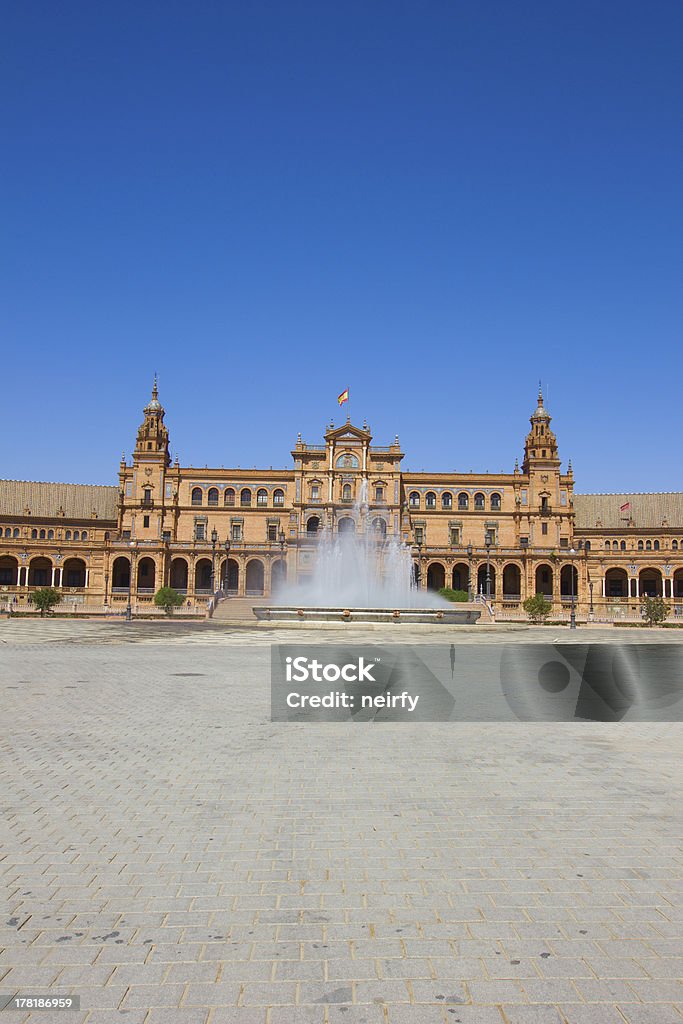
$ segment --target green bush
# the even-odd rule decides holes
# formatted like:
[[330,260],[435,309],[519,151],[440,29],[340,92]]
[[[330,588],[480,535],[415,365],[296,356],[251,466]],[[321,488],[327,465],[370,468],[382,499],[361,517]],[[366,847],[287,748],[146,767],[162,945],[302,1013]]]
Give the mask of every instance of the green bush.
[[544,624],[552,610],[552,606],[551,602],[547,601],[543,594],[537,594],[526,599],[523,604],[524,610],[532,621],[539,624]]
[[457,590],[447,587],[441,587],[438,592],[440,596],[451,602],[467,602],[469,598],[468,592],[463,590]]
[[50,614],[53,607],[61,602],[62,598],[60,593],[55,589],[51,587],[45,587],[32,592],[31,597],[31,603],[39,609],[42,618],[46,613]]
[[665,621],[669,613],[669,607],[662,597],[652,597],[645,595],[641,598],[641,605],[645,619],[650,626],[659,625]]
[[159,589],[155,595],[154,602],[157,607],[163,608],[167,615],[172,615],[175,607],[181,606],[184,602],[184,598],[176,590],[168,586],[166,586]]

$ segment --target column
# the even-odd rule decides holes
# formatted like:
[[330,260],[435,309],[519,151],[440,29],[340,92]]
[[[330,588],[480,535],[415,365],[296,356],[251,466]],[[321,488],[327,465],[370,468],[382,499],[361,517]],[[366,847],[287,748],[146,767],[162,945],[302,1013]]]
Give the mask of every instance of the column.
[[89,568],[86,568],[85,573],[85,588],[87,589],[89,585]]
[[601,595],[603,599],[606,597],[606,584],[605,577],[602,577],[601,582]]
[[51,572],[51,587],[54,588],[55,586],[55,577],[57,570],[55,566],[53,566]]
[[58,586],[61,588],[63,585],[63,568],[61,565],[58,570],[59,574],[59,579]]
[[640,599],[639,584],[639,578],[637,575],[635,578],[635,595],[636,599]]
[[238,591],[238,597],[246,597],[246,559],[242,557],[238,559],[239,572]]

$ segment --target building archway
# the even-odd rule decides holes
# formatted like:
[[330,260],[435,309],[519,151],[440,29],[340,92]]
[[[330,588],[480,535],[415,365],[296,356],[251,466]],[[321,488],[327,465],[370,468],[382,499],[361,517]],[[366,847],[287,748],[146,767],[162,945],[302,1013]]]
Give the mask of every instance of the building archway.
[[676,599],[683,599],[683,569],[677,569],[674,573],[672,582],[673,590],[673,597]]
[[0,560],[0,585],[9,586],[17,586],[18,582],[18,568],[19,564],[17,559],[10,556],[3,556]]
[[452,574],[452,589],[469,592],[469,568],[467,564],[463,563],[458,563],[453,567]]
[[653,568],[644,568],[639,575],[639,592],[641,596],[659,597],[663,596],[662,577],[660,570]]
[[51,585],[52,567],[52,563],[48,558],[42,557],[32,558],[29,565],[28,581],[29,586],[46,587]]
[[286,582],[286,563],[284,559],[277,559],[272,563],[271,570],[271,592],[275,593],[283,587]]
[[306,527],[306,531],[308,535],[313,535],[319,533],[320,523],[320,519],[317,515],[313,515],[307,520]]
[[519,566],[513,563],[510,563],[504,566],[503,573],[503,598],[510,600],[517,600],[521,598],[521,572]]
[[246,590],[247,596],[261,596],[264,592],[264,567],[262,562],[258,559],[252,559],[247,563],[246,570]]
[[185,593],[188,587],[189,571],[187,560],[185,558],[177,557],[172,560],[170,574],[170,586],[178,592]]
[[338,521],[337,529],[339,534],[353,534],[356,530],[356,525],[354,519],[349,516],[343,516]]
[[445,567],[439,562],[433,562],[428,566],[427,573],[427,589],[437,591],[445,586]]
[[562,567],[560,574],[560,590],[561,598],[570,600],[573,592],[575,600],[578,596],[578,572],[576,566],[571,564],[567,564]]
[[123,556],[119,556],[114,560],[112,568],[112,586],[113,590],[128,590],[130,582],[130,576],[131,564],[129,559]]
[[225,577],[226,567],[225,559],[223,562],[221,569],[222,589],[228,593],[234,595],[238,593],[239,585],[239,564],[235,559],[229,558],[227,562],[227,582]]
[[140,593],[149,592],[153,592],[155,587],[156,567],[153,559],[147,556],[140,559],[137,565],[137,591]]
[[605,596],[608,598],[626,598],[629,596],[628,591],[628,578],[626,570],[622,568],[615,567],[607,570],[605,574]]
[[385,537],[387,532],[387,525],[385,520],[381,517],[375,517],[372,521],[372,533],[377,537]]
[[553,593],[553,571],[552,567],[546,564],[542,564],[537,567],[535,574],[535,593],[544,595],[546,597],[552,597]]
[[86,585],[86,565],[83,559],[77,558],[69,558],[64,563],[62,577],[62,587],[84,588]]
[[212,581],[212,563],[210,559],[206,558],[200,558],[195,565],[195,593],[211,593]]
[[[482,563],[478,568],[477,579],[477,590],[479,594],[487,595],[487,567],[486,563]],[[490,596],[495,598],[496,590],[496,571],[494,565],[490,564]]]

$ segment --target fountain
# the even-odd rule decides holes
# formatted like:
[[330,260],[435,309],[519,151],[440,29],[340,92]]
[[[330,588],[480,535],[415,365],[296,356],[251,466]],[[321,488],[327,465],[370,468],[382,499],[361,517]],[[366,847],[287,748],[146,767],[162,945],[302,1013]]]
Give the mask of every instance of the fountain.
[[317,560],[309,581],[304,583],[284,585],[276,594],[278,604],[254,608],[254,613],[259,621],[313,624],[317,622],[331,623],[370,622],[451,624],[476,623],[482,610],[449,602],[437,594],[417,587],[414,578],[411,549],[397,534],[387,535],[373,527],[369,510],[367,482],[363,480],[359,498],[349,519],[357,529],[332,533],[325,528],[315,535]]

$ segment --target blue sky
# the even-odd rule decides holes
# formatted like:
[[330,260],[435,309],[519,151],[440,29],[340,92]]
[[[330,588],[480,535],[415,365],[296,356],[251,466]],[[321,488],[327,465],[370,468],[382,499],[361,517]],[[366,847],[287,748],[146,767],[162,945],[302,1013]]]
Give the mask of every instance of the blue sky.
[[352,419],[367,418],[380,445],[399,433],[410,469],[510,471],[521,449],[541,377],[563,457],[573,459],[578,490],[681,490],[682,163],[681,2],[459,2],[235,2],[29,3],[6,6],[3,19],[2,303],[3,435],[0,476],[113,483],[122,449],[130,451],[156,369],[174,451],[193,465],[284,466],[299,429],[308,442],[318,439],[330,418],[341,421],[335,396],[350,386]]

